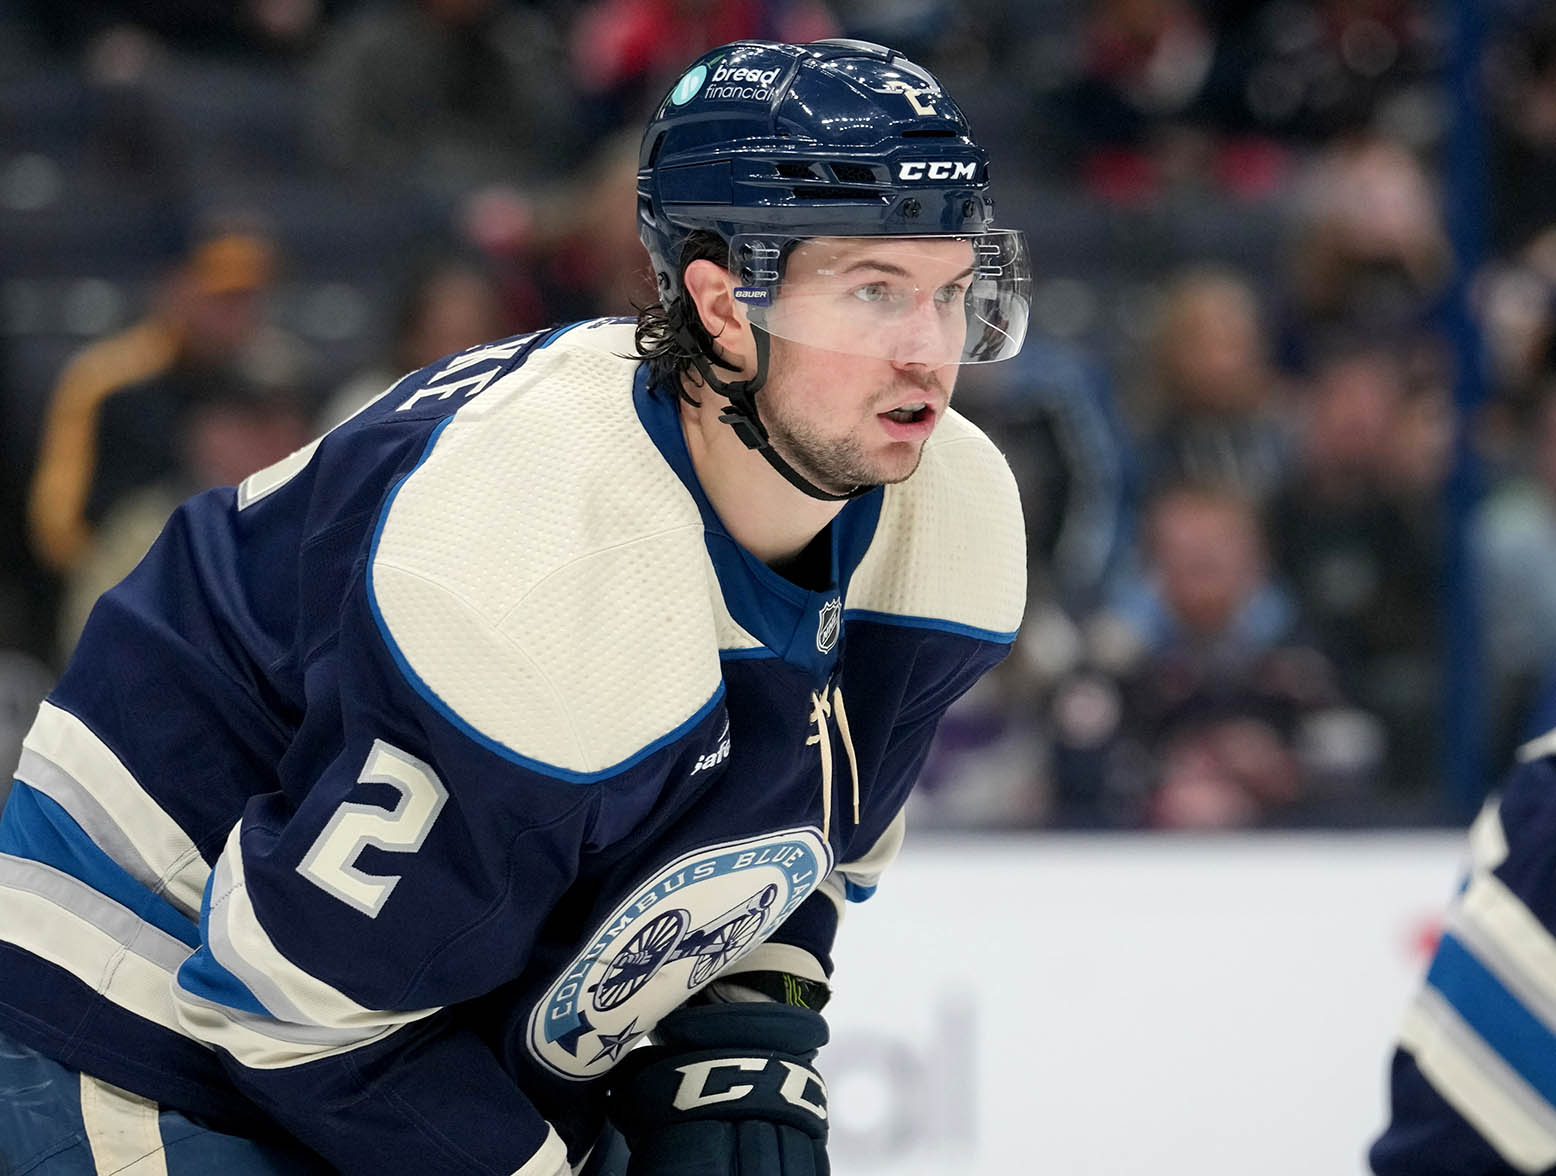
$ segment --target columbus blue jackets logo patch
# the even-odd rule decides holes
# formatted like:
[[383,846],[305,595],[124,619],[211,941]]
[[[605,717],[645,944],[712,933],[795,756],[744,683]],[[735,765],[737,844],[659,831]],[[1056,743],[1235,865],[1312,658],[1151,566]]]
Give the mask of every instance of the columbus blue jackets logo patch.
[[828,654],[835,646],[840,632],[841,600],[835,597],[823,605],[819,612],[816,645],[818,652]]
[[702,849],[678,858],[633,892],[597,930],[583,950],[537,1004],[529,1022],[529,1049],[547,1068],[566,1078],[587,1079],[608,1071],[628,1047],[726,967],[764,941],[815,888],[831,869],[831,851],[815,829],[805,828]]

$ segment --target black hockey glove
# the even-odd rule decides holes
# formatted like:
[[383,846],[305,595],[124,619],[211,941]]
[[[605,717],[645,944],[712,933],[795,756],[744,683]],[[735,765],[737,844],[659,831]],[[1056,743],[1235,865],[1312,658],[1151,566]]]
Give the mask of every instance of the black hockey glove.
[[700,1005],[677,1010],[658,1024],[655,1044],[631,1051],[614,1070],[609,1115],[632,1149],[628,1176],[827,1176],[825,1086],[812,1067],[816,1051],[829,1039],[825,1022],[818,1013],[798,1006],[761,1002]]

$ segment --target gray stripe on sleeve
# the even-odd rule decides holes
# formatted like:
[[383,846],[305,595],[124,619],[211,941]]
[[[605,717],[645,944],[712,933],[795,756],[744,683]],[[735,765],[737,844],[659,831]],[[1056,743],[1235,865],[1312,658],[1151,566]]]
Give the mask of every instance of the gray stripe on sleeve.
[[235,1025],[259,1035],[292,1044],[316,1047],[338,1048],[364,1045],[379,1039],[400,1026],[382,1025],[368,1029],[340,1029],[308,1024],[300,1024],[262,1016],[215,1002],[180,988],[177,995],[181,1004],[198,1005],[209,1009]]
[[41,862],[0,852],[0,884],[37,895],[99,929],[129,950],[151,963],[170,972],[175,972],[194,949],[168,933],[143,920],[132,911],[77,879]]
[[230,859],[232,854],[241,852],[240,838],[233,837],[216,865],[211,890],[211,907],[207,927],[207,946],[217,962],[243,983],[262,1005],[277,1019],[300,1024],[313,1022],[285,994],[278,983],[263,970],[253,967],[234,947],[229,933],[227,912],[222,909],[232,898],[236,885]]
[[126,831],[113,820],[86,788],[72,775],[34,750],[24,747],[15,777],[59,804],[94,842],[130,875],[154,893],[161,893],[161,880],[135,847]]

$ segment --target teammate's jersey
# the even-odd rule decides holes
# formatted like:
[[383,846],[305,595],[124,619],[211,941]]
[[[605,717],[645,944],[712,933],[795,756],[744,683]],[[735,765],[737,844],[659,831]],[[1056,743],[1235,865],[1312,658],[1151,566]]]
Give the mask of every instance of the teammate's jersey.
[[143,564],[98,603],[71,664],[32,727],[0,832],[0,1029],[102,1079],[217,1122],[255,1131],[258,1108],[349,1173],[551,1173],[589,1148],[602,1118],[603,1076],[655,1022],[721,973],[761,967],[824,980],[842,899],[866,897],[902,838],[901,810],[943,710],[1008,650],[1025,600],[1023,530],[1013,482],[1001,456],[972,425],[948,412],[910,480],[849,502],[830,526],[831,584],[810,592],[777,575],[729,537],[694,478],[673,395],[649,387],[626,323],[607,319],[474,349],[409,377],[311,446],[240,485],[195,497],[177,511]]
[[1501,792],[1489,801],[1470,830],[1470,868],[1447,916],[1440,942],[1422,987],[1406,1013],[1391,1071],[1392,1119],[1371,1150],[1372,1167],[1379,1176],[1505,1176],[1556,1171],[1556,731],[1527,744]]

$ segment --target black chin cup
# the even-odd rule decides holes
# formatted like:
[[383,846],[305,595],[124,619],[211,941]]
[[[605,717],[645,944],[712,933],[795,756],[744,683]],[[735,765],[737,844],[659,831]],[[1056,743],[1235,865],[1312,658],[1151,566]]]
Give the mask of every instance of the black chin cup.
[[730,426],[745,446],[757,452],[786,480],[810,497],[828,502],[846,501],[869,493],[874,486],[859,486],[840,494],[825,490],[811,482],[791,466],[774,450],[757,410],[756,396],[765,383],[769,368],[770,334],[753,323],[752,332],[756,347],[757,368],[753,376],[743,381],[725,381],[715,374],[714,365],[733,371],[733,366],[715,356],[709,356],[690,327],[688,297],[672,303],[668,316],[677,342],[690,357],[706,385],[729,401],[720,412],[719,420]]

